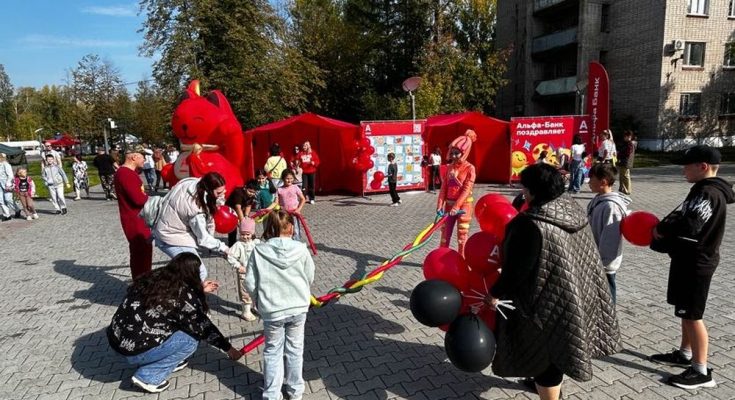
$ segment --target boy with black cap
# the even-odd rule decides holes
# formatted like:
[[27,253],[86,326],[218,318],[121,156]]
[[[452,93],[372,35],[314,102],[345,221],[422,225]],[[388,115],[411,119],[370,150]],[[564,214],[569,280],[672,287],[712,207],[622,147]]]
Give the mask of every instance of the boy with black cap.
[[681,388],[692,389],[703,387],[714,387],[716,383],[712,377],[712,369],[707,369],[708,334],[702,318],[712,276],[719,262],[719,249],[725,229],[726,205],[735,202],[732,184],[716,176],[721,159],[720,151],[705,145],[690,147],[674,164],[683,165],[683,173],[687,181],[694,184],[675,217],[664,219],[653,231],[654,239],[668,241],[667,251],[671,259],[666,302],[675,306],[675,315],[681,319],[682,337],[680,348],[669,353],[651,355],[650,360],[658,363],[687,368],[683,373],[670,377],[668,383]]

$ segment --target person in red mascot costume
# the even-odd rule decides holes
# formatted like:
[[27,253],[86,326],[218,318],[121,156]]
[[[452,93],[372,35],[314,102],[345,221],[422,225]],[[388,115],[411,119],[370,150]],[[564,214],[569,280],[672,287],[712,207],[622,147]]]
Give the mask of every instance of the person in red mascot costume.
[[[467,161],[472,144],[476,139],[476,133],[472,130],[468,129],[463,136],[458,137],[450,144],[447,158],[452,162],[446,170],[437,203],[437,212],[441,214],[449,214],[448,218],[442,229],[440,247],[449,247],[452,232],[458,219],[457,230],[458,251],[463,257],[470,227],[473,201],[472,192],[476,176],[475,167]],[[460,209],[464,213],[459,213]]]
[[[172,128],[181,145],[181,154],[173,165],[169,164],[162,173],[166,181],[172,185],[179,180],[190,176],[199,177],[209,172],[218,172],[224,177],[228,196],[234,188],[243,185],[245,162],[245,143],[241,126],[237,120],[228,101],[219,90],[214,90],[205,96],[200,95],[199,80],[193,80],[186,89],[181,101],[173,112],[172,121]],[[192,156],[192,150],[200,145],[203,150]]]

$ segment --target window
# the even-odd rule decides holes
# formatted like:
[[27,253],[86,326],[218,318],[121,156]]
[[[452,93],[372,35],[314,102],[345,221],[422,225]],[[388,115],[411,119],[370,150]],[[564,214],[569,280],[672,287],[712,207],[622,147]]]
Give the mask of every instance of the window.
[[723,93],[721,100],[720,115],[735,115],[735,93]]
[[700,113],[701,93],[682,93],[680,99],[680,110],[679,112],[680,116],[689,117],[698,117]]
[[605,33],[610,31],[610,5],[608,4],[604,4],[602,5],[601,14],[601,32]]
[[735,67],[735,42],[725,43],[725,50],[724,55],[723,66],[730,67]]
[[705,47],[705,43],[697,42],[686,42],[683,57],[685,67],[686,66],[698,66],[700,67],[704,65]]
[[704,16],[708,15],[708,6],[709,0],[688,0],[688,7],[687,12],[691,15],[704,15]]
[[728,17],[735,17],[735,0],[731,0],[729,1],[728,12]]

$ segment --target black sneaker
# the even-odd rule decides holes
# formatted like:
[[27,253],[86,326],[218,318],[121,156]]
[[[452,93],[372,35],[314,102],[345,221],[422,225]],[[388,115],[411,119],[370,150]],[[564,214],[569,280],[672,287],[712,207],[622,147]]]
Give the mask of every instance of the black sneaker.
[[702,387],[712,388],[716,386],[716,383],[712,377],[712,368],[707,368],[707,375],[704,375],[695,370],[693,367],[688,367],[682,374],[671,376],[668,381],[669,384],[685,389],[693,390]]
[[63,214],[61,215],[66,215],[67,213],[68,212],[66,208],[63,208],[61,212]]
[[62,213],[62,211],[60,210],[56,210],[55,213],[57,215],[61,215]]
[[163,391],[169,387],[170,383],[168,380],[165,380],[160,384],[156,386],[151,384],[148,384],[140,380],[133,376],[132,379],[133,384],[147,392],[152,393],[158,393]]
[[687,359],[682,353],[679,349],[675,349],[669,353],[655,354],[650,356],[648,360],[655,363],[662,364],[672,366],[684,367],[685,368],[691,366],[691,359]]

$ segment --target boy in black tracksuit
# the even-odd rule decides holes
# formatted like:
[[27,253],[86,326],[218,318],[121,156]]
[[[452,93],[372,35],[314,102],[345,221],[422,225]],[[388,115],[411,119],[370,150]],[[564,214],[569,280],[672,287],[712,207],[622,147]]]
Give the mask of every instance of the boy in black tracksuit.
[[687,389],[695,389],[701,387],[714,387],[716,383],[712,377],[712,370],[707,368],[708,334],[702,319],[711,280],[719,261],[719,248],[724,234],[726,215],[726,205],[735,202],[732,184],[716,176],[721,157],[718,150],[704,145],[691,147],[675,164],[683,165],[683,172],[688,182],[695,183],[681,206],[681,211],[676,213],[674,217],[665,219],[654,229],[654,239],[668,241],[667,250],[671,259],[666,302],[675,306],[675,315],[681,319],[682,337],[681,348],[670,353],[651,355],[651,361],[669,365],[688,367],[683,373],[669,378],[670,384]]
[[397,172],[398,172],[396,163],[394,162],[395,158],[395,154],[390,152],[387,156],[389,163],[387,173],[387,177],[389,189],[389,195],[390,193],[392,203],[391,206],[397,206],[401,204],[401,200],[397,192],[396,185],[397,187]]

